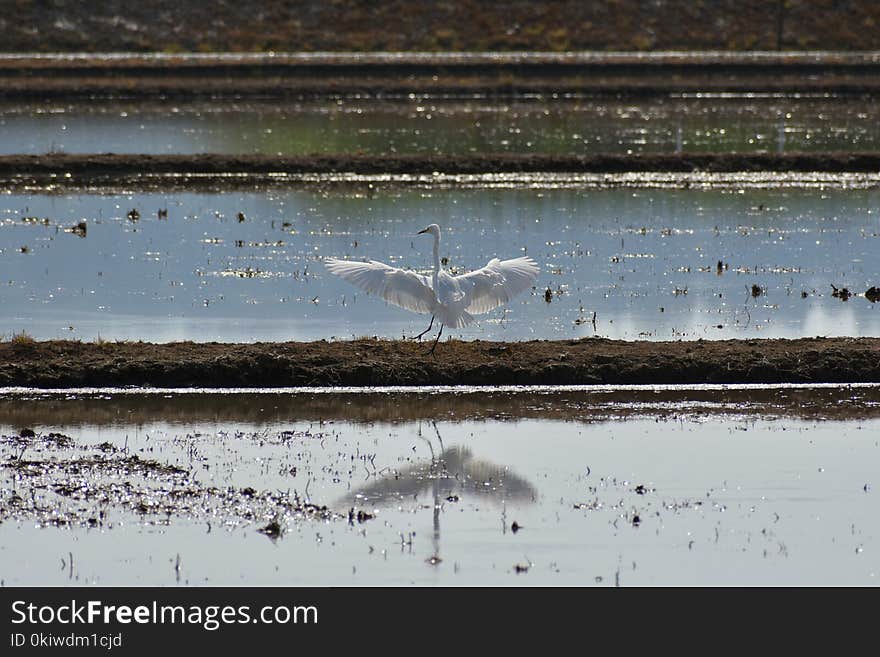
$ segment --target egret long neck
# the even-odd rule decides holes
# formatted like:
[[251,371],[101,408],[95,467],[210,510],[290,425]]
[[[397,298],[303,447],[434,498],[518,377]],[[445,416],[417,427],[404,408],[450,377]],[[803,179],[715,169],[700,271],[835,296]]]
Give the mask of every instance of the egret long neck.
[[440,266],[441,266],[439,253],[440,237],[439,235],[435,235],[434,238],[433,254],[434,264],[434,271],[436,275],[440,270]]

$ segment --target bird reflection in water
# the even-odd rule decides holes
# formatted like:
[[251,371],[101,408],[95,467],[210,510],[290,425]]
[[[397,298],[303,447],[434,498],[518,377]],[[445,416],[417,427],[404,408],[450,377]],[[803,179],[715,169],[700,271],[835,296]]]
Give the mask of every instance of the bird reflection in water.
[[511,472],[507,467],[474,458],[470,449],[464,446],[445,447],[435,421],[431,421],[440,447],[438,455],[431,440],[418,434],[428,444],[432,458],[383,475],[378,475],[379,479],[354,491],[344,498],[344,504],[369,509],[396,504],[408,500],[418,500],[419,496],[429,491],[433,496],[433,555],[426,561],[433,565],[440,563],[440,514],[444,503],[457,503],[469,497],[474,497],[503,504],[510,502],[529,504],[535,501],[537,494],[536,488],[524,478]]

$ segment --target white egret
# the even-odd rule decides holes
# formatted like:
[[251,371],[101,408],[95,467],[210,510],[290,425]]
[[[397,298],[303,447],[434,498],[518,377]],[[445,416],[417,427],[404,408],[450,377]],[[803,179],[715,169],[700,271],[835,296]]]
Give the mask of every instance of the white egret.
[[377,261],[360,262],[329,258],[324,261],[329,271],[369,293],[381,297],[387,302],[417,313],[432,315],[429,327],[415,338],[419,339],[432,328],[435,317],[441,322],[440,330],[429,353],[433,354],[444,327],[461,328],[475,321],[473,315],[485,313],[508,302],[515,296],[533,286],[541,269],[531,257],[522,257],[506,260],[493,259],[484,267],[466,274],[452,275],[442,268],[440,257],[440,227],[436,224],[432,224],[417,234],[429,234],[434,236],[433,255],[434,265],[432,277],[387,265]]

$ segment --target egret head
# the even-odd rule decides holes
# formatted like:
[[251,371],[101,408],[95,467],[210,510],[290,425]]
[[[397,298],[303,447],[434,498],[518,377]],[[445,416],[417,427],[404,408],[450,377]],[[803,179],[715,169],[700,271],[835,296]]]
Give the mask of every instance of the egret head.
[[424,229],[418,232],[418,234],[423,234],[427,233],[439,238],[440,234],[440,227],[435,223],[431,224]]

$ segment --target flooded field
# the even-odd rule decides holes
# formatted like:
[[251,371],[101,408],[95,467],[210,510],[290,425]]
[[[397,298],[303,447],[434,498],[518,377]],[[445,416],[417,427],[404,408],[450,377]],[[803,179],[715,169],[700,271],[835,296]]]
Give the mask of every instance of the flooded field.
[[699,97],[614,100],[540,97],[499,100],[404,97],[396,100],[346,99],[281,103],[277,101],[193,102],[10,103],[0,104],[0,154],[65,152],[70,153],[249,153],[295,155],[351,152],[378,153],[433,153],[456,154],[508,152],[528,153],[799,152],[835,151],[858,152],[880,150],[880,117],[876,104],[857,97],[810,97],[758,95]]
[[0,401],[0,579],[4,584],[267,585],[664,585],[704,584],[875,585],[877,576],[876,473],[880,403],[876,386],[733,388],[609,388],[517,391],[377,393],[143,394],[73,392],[63,396],[4,394]]
[[[5,101],[0,106],[0,154],[117,153],[144,154],[358,155],[433,154],[674,154],[722,153],[839,155],[833,167],[798,168],[619,170],[615,179],[593,169],[404,171],[334,169],[260,172],[214,187],[196,184],[199,172],[171,170],[114,178],[107,163],[91,163],[92,178],[80,181],[63,169],[12,170],[0,197],[0,296],[5,384],[58,386],[58,390],[0,389],[0,585],[877,585],[876,469],[880,413],[878,385],[738,385],[743,381],[875,381],[876,344],[800,344],[753,339],[880,335],[880,189],[873,167],[847,168],[850,154],[880,152],[880,111],[870,97],[809,95],[649,94],[627,99],[405,95],[381,100],[343,93],[307,101],[62,101]],[[415,233],[434,222],[444,230],[439,255],[453,274],[479,269],[492,258],[534,257],[541,269],[535,286],[465,329],[444,330],[444,339],[495,341],[559,340],[540,344],[446,343],[432,360],[422,344],[350,339],[414,337],[429,321],[371,297],[325,271],[324,258],[373,259],[424,273],[432,269],[432,239]],[[664,382],[675,364],[681,382],[734,381],[728,386],[348,389],[59,389],[68,385],[103,385],[102,372],[117,385],[226,386],[468,382],[568,382]],[[282,345],[142,345],[134,342],[293,342]],[[479,370],[442,379],[443,355]],[[31,340],[82,340],[38,345]],[[642,346],[640,363],[626,355]]]
[[878,191],[873,189],[476,189],[397,187],[365,184],[339,187],[303,186],[286,191],[244,193],[50,194],[0,196],[0,298],[5,312],[4,335],[24,331],[36,338],[227,341],[303,340],[373,336],[397,338],[424,330],[427,320],[368,296],[326,272],[321,263],[326,256],[378,260],[424,272],[431,268],[431,241],[415,233],[434,221],[444,228],[441,256],[454,273],[477,269],[494,257],[533,256],[542,268],[535,288],[465,329],[448,332],[455,337],[503,340],[596,336],[630,339],[675,339],[878,335],[880,324],[875,297],[863,294],[878,283]]

